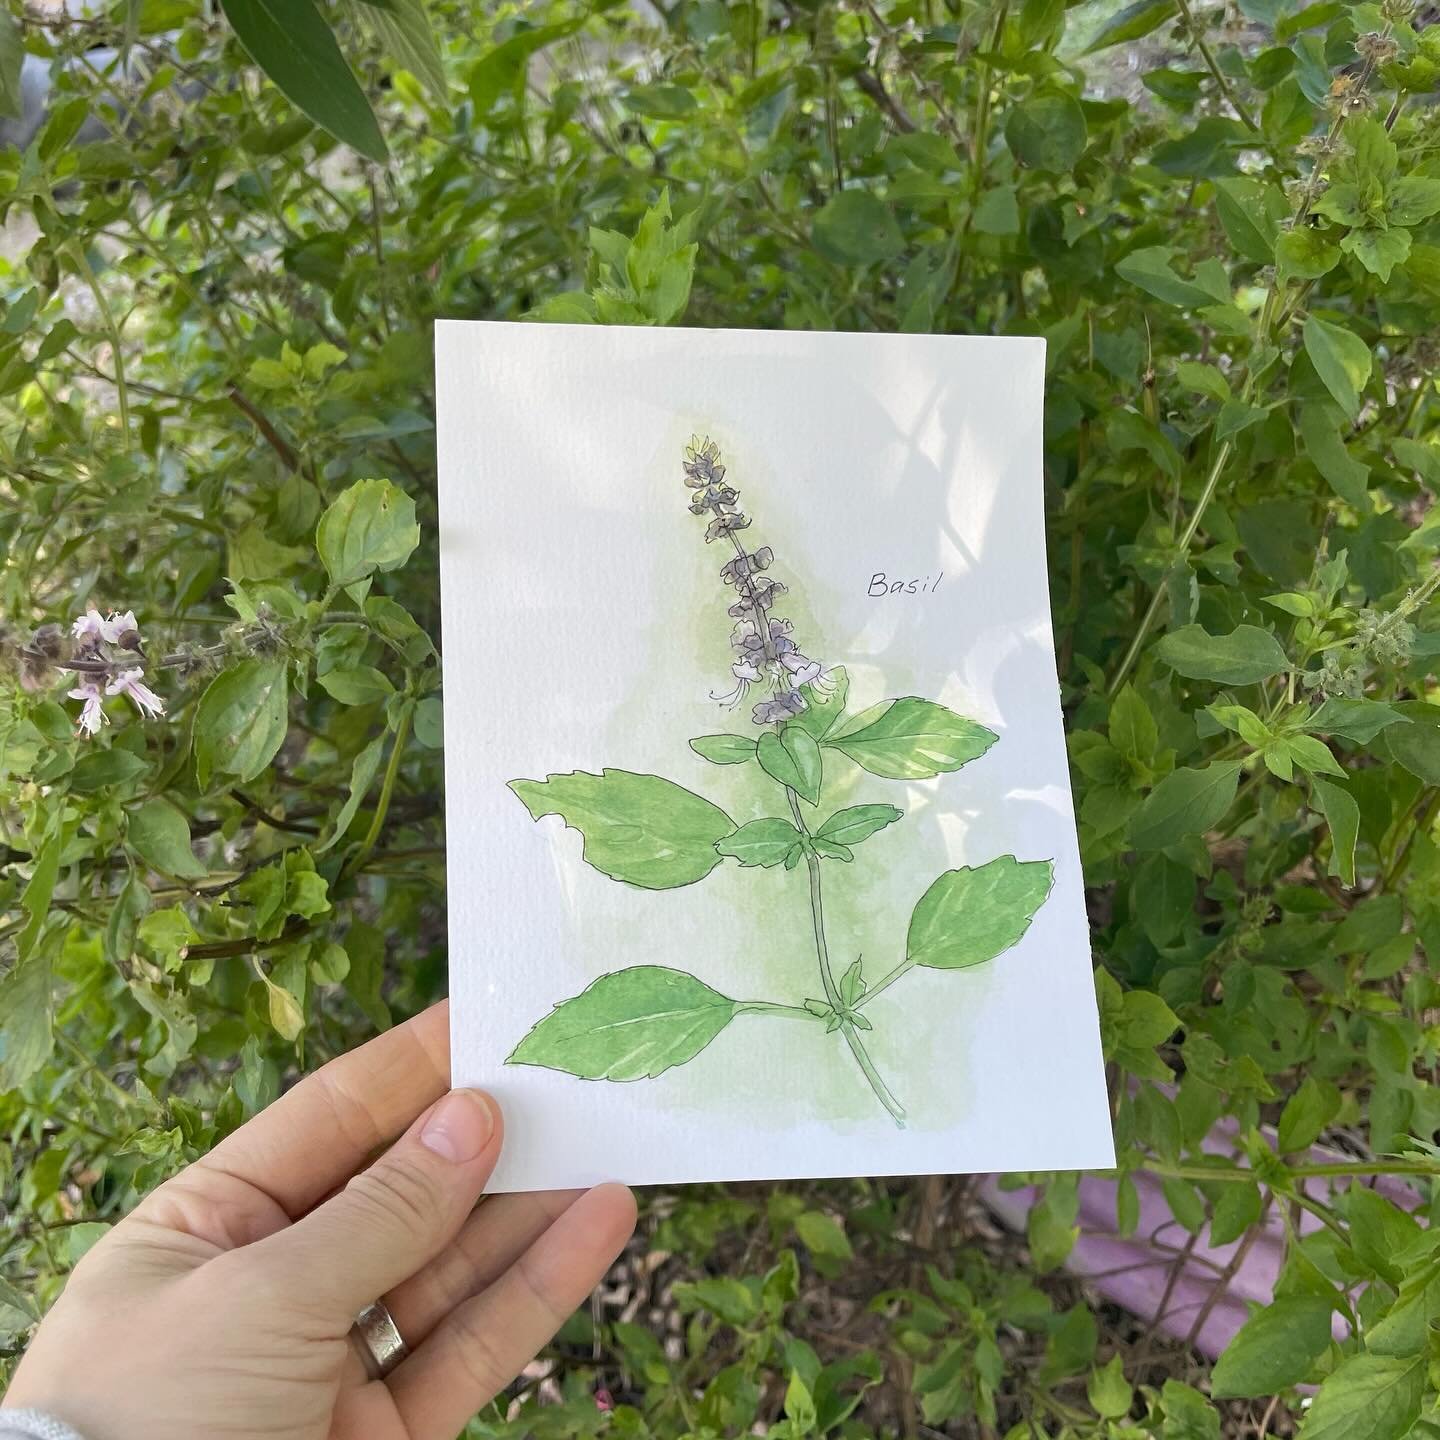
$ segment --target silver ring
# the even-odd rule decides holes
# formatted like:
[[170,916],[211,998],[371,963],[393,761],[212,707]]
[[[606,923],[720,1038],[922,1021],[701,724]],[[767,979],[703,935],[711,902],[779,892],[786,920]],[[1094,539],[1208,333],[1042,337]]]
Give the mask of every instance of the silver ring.
[[355,1337],[368,1374],[372,1380],[385,1378],[408,1356],[409,1349],[383,1300],[378,1300],[365,1308],[357,1317],[352,1332]]

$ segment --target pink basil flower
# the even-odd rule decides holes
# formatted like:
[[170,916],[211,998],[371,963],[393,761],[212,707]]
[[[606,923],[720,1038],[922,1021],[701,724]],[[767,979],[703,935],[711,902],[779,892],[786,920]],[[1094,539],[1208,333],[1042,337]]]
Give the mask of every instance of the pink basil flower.
[[163,716],[165,712],[164,702],[140,680],[144,670],[138,667],[121,671],[106,687],[106,694],[111,695],[126,694],[146,716],[157,717]]
[[77,722],[77,732],[92,736],[98,732],[102,725],[109,722],[103,708],[103,696],[97,681],[87,679],[83,681],[74,689],[68,692],[68,698],[84,701],[80,716]]

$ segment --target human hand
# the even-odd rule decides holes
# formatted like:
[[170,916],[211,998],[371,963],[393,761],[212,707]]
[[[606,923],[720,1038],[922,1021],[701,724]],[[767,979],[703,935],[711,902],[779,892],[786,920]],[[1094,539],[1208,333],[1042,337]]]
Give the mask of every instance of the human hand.
[[[491,1197],[473,1209],[501,1148],[501,1117],[493,1101],[476,1091],[449,1092],[448,1006],[442,1004],[325,1066],[151,1195],[85,1256],[29,1346],[3,1404],[47,1411],[93,1440],[191,1440],[198,1434],[235,1440],[453,1440],[471,1416],[513,1378],[593,1289],[634,1229],[634,1199],[625,1187]],[[349,1333],[356,1313],[382,1295],[412,1353],[384,1380],[371,1380]],[[391,1147],[363,1170],[375,1149]]]

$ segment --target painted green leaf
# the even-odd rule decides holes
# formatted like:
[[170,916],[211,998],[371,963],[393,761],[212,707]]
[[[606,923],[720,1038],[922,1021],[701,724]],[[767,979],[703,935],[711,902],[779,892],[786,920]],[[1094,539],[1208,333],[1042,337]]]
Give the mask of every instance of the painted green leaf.
[[1312,315],[1305,322],[1303,333],[1306,352],[1325,386],[1347,417],[1353,421],[1359,413],[1361,395],[1371,374],[1373,358],[1370,346],[1349,331]]
[[1004,129],[1005,142],[1020,166],[1060,174],[1072,169],[1084,150],[1088,137],[1084,111],[1073,95],[1059,91],[1041,91],[1009,110]]
[[914,964],[941,969],[960,969],[987,962],[1020,942],[1053,885],[1053,864],[1050,860],[1022,862],[1007,854],[976,868],[964,867],[944,873],[931,884],[914,909],[908,929],[906,955]]
[[312,0],[221,0],[221,8],[251,59],[300,111],[370,160],[382,162],[388,158],[387,147],[364,92],[343,57],[332,31]]
[[1328,871],[1348,886],[1356,884],[1355,853],[1359,834],[1360,814],[1358,804],[1346,787],[1311,776],[1311,798],[1324,816],[1331,833],[1332,849]]
[[790,821],[780,818],[762,818],[750,822],[718,842],[715,847],[720,854],[735,858],[745,867],[769,867],[783,863],[792,850],[801,843],[801,834]]
[[1203,768],[1179,768],[1164,778],[1146,798],[1129,822],[1129,839],[1136,850],[1159,850],[1191,835],[1202,835],[1215,826],[1228,810],[1234,798],[1241,761],[1215,762]]
[[902,818],[904,812],[894,806],[886,804],[867,804],[846,808],[831,815],[815,832],[815,836],[840,845],[853,846]]
[[828,693],[819,692],[813,684],[801,686],[801,692],[807,702],[807,709],[789,722],[787,728],[799,726],[821,741],[842,721],[849,690],[849,677],[844,667],[837,667],[830,673]]
[[420,541],[414,501],[387,479],[363,479],[350,486],[326,509],[317,526],[316,545],[332,584],[343,587],[365,579],[376,571],[390,571],[404,564]]
[[1360,1354],[1345,1360],[1325,1381],[1313,1400],[1300,1431],[1300,1440],[1399,1440],[1408,1435],[1420,1413],[1425,1385],[1426,1359],[1423,1354],[1403,1358]]
[[623,1081],[652,1078],[697,1056],[735,1016],[738,1004],[686,973],[661,966],[639,966],[603,976],[577,996],[559,1004],[523,1038],[506,1063],[543,1066],[584,1078]]
[[904,249],[904,237],[890,208],[880,199],[864,190],[846,189],[833,196],[814,217],[812,236],[816,248],[829,258],[843,264],[864,264],[892,259]]
[[287,727],[288,682],[286,664],[283,660],[252,658],[222,671],[209,685],[199,701],[194,720],[194,745],[198,780],[202,789],[207,788],[213,775],[218,773],[242,782],[250,781],[269,764],[285,739]]
[[998,737],[993,731],[934,702],[912,697],[883,702],[865,711],[826,737],[825,745],[839,750],[867,771],[883,778],[902,780],[924,779],[955,770],[986,752]]
[[545,781],[515,780],[509,786],[537,820],[554,813],[584,836],[583,859],[615,880],[649,889],[673,889],[703,879],[722,860],[715,843],[733,832],[734,824],[724,812],[703,797],[658,776],[607,768],[599,776],[583,771],[548,776]]
[[823,775],[823,759],[819,746],[812,735],[800,728],[787,725],[782,733],[765,732],[757,742],[756,756],[761,766],[772,778],[794,790],[803,798],[812,803],[817,802]]
[[1328,1350],[1331,1339],[1331,1304],[1319,1296],[1297,1295],[1278,1298],[1253,1316],[1236,1333],[1216,1363],[1211,1379],[1211,1393],[1218,1398],[1247,1398],[1272,1395],[1285,1388],[1310,1378],[1316,1362]]
[[747,763],[755,758],[757,742],[754,738],[729,734],[718,734],[695,738],[689,742],[690,748],[702,757],[712,763],[725,765]]
[[1251,625],[1241,625],[1227,635],[1210,635],[1199,624],[1190,624],[1166,635],[1155,645],[1155,653],[1168,666],[1182,676],[1234,685],[1256,683],[1286,669],[1289,663],[1273,632]]
[[127,844],[144,862],[162,873],[188,879],[203,878],[210,872],[193,854],[189,826],[185,815],[171,802],[160,796],[153,796],[129,816],[126,837]]

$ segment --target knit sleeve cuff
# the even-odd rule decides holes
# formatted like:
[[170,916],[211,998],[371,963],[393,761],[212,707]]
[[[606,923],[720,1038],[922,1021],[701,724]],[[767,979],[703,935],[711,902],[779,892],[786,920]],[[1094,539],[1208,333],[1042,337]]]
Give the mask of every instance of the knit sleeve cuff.
[[79,1433],[68,1426],[40,1412],[31,1410],[8,1410],[0,1410],[0,1440],[85,1440]]

